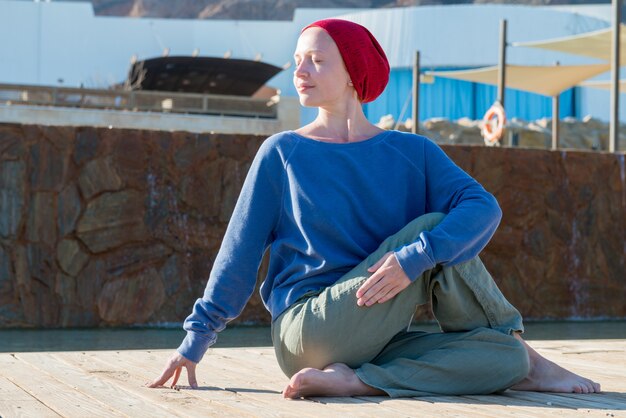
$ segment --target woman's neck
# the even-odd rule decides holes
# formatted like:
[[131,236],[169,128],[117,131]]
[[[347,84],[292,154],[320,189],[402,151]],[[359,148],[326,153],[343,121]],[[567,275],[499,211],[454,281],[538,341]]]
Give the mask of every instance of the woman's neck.
[[331,142],[359,142],[370,138],[383,131],[379,128],[368,121],[363,112],[359,102],[358,105],[342,110],[319,108],[319,112],[317,118],[310,124],[298,130],[298,133],[321,140]]

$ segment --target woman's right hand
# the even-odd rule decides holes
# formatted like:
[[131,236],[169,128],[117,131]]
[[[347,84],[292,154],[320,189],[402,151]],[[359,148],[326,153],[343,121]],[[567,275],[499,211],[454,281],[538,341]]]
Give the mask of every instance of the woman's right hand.
[[173,375],[174,377],[170,387],[174,388],[180,376],[183,366],[187,369],[188,380],[190,387],[194,389],[198,388],[195,371],[197,363],[189,360],[176,351],[172,355],[168,360],[162,374],[152,382],[147,384],[148,387],[153,388],[163,386]]

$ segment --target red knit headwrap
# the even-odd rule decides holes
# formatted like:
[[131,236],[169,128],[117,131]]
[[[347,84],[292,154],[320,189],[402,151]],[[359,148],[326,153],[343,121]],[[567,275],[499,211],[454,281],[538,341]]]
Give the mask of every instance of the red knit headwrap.
[[352,82],[362,103],[367,103],[373,101],[384,91],[389,79],[390,67],[385,53],[375,38],[365,27],[349,21],[337,19],[324,19],[315,22],[304,28],[302,32],[311,27],[319,27],[323,29],[329,34],[336,44],[342,57]]

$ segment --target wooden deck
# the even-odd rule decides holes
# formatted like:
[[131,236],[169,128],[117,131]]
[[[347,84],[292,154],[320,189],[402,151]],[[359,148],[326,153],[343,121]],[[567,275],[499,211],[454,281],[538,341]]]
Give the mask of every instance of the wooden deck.
[[[562,340],[558,341],[533,341],[532,345],[548,358],[602,383],[604,393],[590,395],[554,394],[508,391],[501,395],[394,399],[377,397],[339,398],[314,398],[297,401],[283,400],[280,393],[287,381],[277,366],[272,349],[268,347],[228,348],[212,348],[198,368],[199,389],[147,389],[143,384],[157,376],[171,350],[150,350],[20,353],[0,353],[0,416],[4,418],[23,417],[115,417],[122,416],[139,417],[274,416],[427,417],[569,417],[573,416],[596,417],[626,417],[626,340]],[[180,382],[187,383],[184,371]]]

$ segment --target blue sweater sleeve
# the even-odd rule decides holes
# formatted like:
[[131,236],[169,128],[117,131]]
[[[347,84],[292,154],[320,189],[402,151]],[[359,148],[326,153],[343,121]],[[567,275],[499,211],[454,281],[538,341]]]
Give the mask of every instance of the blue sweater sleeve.
[[192,313],[186,319],[183,327],[188,333],[177,351],[188,359],[198,363],[207,350],[217,339],[216,333],[224,329],[227,322],[235,318],[240,314],[255,288],[257,273],[264,251],[271,242],[274,229],[280,216],[282,191],[284,175],[283,164],[279,153],[273,145],[274,141],[268,138],[261,146],[251,165],[226,231],[222,244],[212,268],[203,297],[195,302]]
[[442,212],[447,214],[443,221],[430,231],[422,232],[417,241],[401,248],[395,253],[400,264],[410,279],[414,280],[425,271],[438,265],[453,265],[473,258],[485,247],[495,232],[503,214],[495,198],[476,181],[455,164],[437,145],[428,140],[424,140],[424,161],[426,193],[426,212]]

